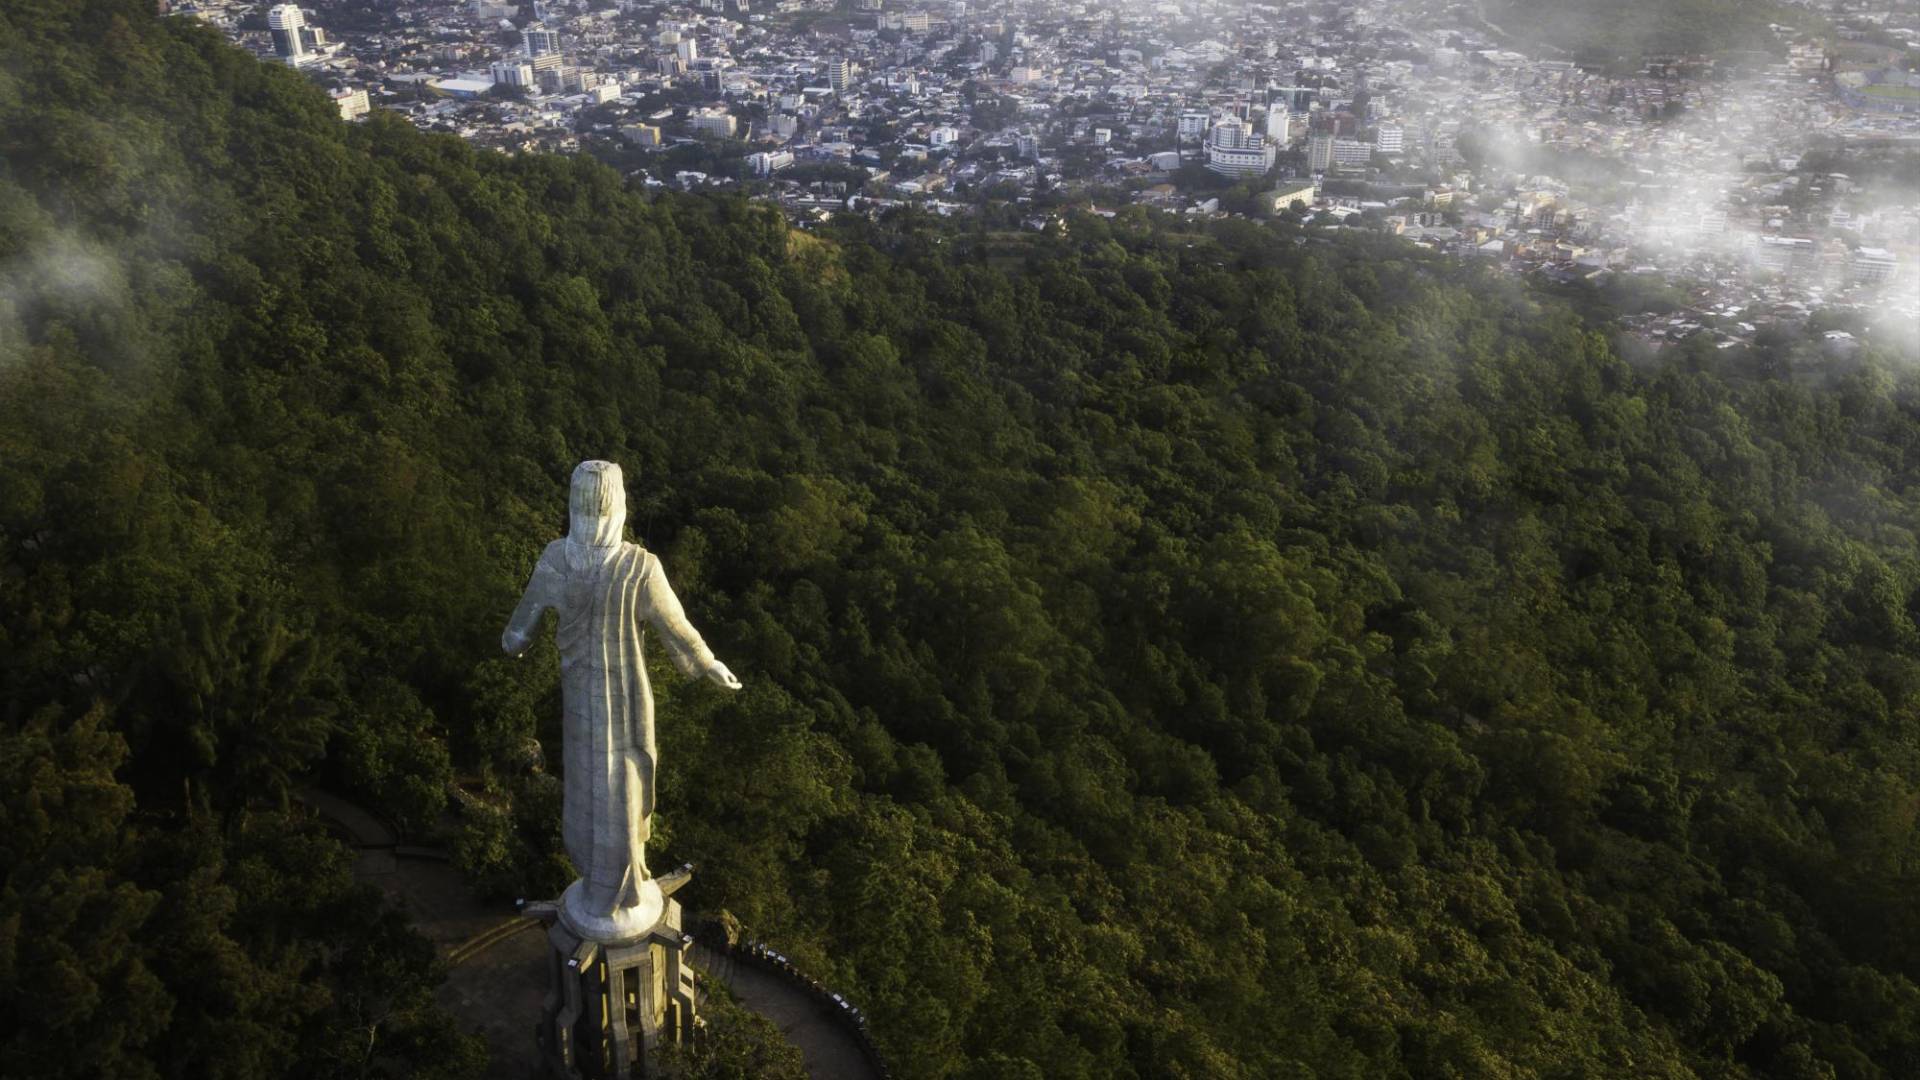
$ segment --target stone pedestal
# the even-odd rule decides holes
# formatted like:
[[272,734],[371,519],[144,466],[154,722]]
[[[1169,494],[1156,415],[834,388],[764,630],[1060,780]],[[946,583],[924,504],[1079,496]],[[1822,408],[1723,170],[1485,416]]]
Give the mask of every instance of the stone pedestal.
[[690,942],[682,931],[680,904],[665,898],[658,922],[632,939],[611,945],[581,938],[561,916],[560,903],[530,904],[526,911],[544,922],[549,942],[549,988],[536,1034],[549,1075],[566,1080],[635,1080],[656,1076],[657,1049],[662,1042],[689,1043],[695,1027],[695,975],[689,959]]
[[580,939],[610,944],[631,942],[643,937],[664,920],[666,896],[657,880],[649,879],[641,882],[635,888],[637,902],[608,914],[594,914],[583,909],[584,882],[577,880],[564,891],[558,906],[558,917],[562,925]]

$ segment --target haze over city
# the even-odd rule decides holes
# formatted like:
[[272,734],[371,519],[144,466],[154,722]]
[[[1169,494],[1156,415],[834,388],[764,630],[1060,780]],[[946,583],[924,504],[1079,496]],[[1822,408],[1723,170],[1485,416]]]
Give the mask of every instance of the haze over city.
[[1914,1080],[1920,1062],[1920,0],[1318,0],[1308,3],[653,0],[12,0],[0,4],[0,1078],[28,1080],[1163,1080]]
[[[1699,332],[1738,345],[1777,319],[1800,320],[1817,308],[1872,313],[1874,331],[1915,341],[1920,194],[1911,166],[1920,135],[1920,86],[1912,72],[1920,19],[1912,3],[1812,2],[1766,8],[1731,45],[1639,15],[1643,27],[1584,48],[1564,47],[1586,29],[1528,9],[1462,3],[903,3],[892,0],[492,3],[298,6],[186,1],[172,10],[213,22],[261,55],[294,64],[334,91],[345,118],[379,106],[494,149],[593,153],[650,186],[741,189],[782,206],[797,224],[909,205],[1043,229],[1074,208],[1108,215],[1136,205],[1200,216],[1297,214],[1304,222],[1377,229],[1450,255],[1565,284],[1634,294],[1624,326],[1653,346]],[[1834,330],[1833,348],[1854,348],[1847,330]]]

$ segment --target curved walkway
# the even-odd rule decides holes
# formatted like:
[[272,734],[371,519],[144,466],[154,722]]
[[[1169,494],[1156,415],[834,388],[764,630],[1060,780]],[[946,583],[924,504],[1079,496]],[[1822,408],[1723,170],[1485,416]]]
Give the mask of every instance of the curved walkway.
[[[487,1077],[504,1080],[535,1076],[540,1066],[532,1034],[545,994],[546,936],[525,931],[539,927],[536,919],[516,915],[498,922],[445,953],[451,969],[438,997],[441,1003],[486,1037],[493,1062]],[[836,1016],[801,989],[767,971],[740,962],[722,952],[695,943],[691,958],[704,978],[723,982],[745,1008],[772,1021],[800,1051],[813,1080],[875,1080],[878,1076],[855,1039]]]
[[[460,874],[447,862],[426,850],[400,847],[392,831],[374,815],[331,793],[305,788],[297,799],[337,825],[358,850],[355,876],[377,887],[411,915],[415,928],[435,944],[448,965],[448,974],[435,995],[438,1003],[488,1042],[490,1066],[483,1080],[527,1080],[540,1075],[541,1064],[533,1034],[546,993],[547,940],[545,934],[524,932],[538,927],[538,921],[476,900]],[[769,1019],[800,1049],[813,1080],[868,1080],[877,1076],[855,1040],[837,1018],[804,991],[767,971],[740,963],[721,952],[695,944],[692,961],[708,977],[724,982],[744,1007]]]
[[370,812],[336,795],[317,788],[307,787],[299,790],[295,796],[297,800],[309,806],[339,826],[350,835],[358,849],[397,847],[397,838],[385,822]]
[[489,1052],[489,1067],[483,1080],[527,1080],[544,1074],[534,1034],[547,990],[548,942],[537,921],[516,915],[497,919],[493,925],[447,951],[448,974],[435,994],[437,1002],[460,1020],[464,1027],[485,1037]]
[[865,1080],[878,1077],[858,1043],[839,1018],[803,990],[765,970],[739,962],[732,957],[696,942],[691,953],[696,967],[727,986],[744,1007],[769,1019],[801,1050],[809,1075],[816,1080]]

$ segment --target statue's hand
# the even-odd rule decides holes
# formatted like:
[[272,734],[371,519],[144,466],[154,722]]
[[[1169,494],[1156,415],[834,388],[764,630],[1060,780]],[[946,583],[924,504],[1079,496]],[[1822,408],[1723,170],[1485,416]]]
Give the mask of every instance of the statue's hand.
[[715,659],[707,669],[705,673],[708,678],[725,689],[737,691],[742,687],[741,681],[721,662]]
[[517,658],[524,654],[532,643],[530,637],[509,630],[503,633],[502,642],[503,651],[510,656]]

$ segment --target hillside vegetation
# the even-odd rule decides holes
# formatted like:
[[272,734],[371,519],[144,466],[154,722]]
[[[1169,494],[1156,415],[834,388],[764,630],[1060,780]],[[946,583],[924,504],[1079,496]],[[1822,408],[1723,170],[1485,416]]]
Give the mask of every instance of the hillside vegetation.
[[687,902],[722,909],[863,1005],[901,1074],[916,1077],[1911,1077],[1920,1074],[1920,630],[1920,427],[1913,369],[1869,350],[1842,368],[1784,335],[1753,351],[1686,345],[1634,366],[1560,305],[1383,240],[1314,241],[1283,225],[1074,218],[1067,233],[979,250],[965,230],[912,218],[798,234],[767,209],[731,199],[647,198],[591,160],[484,154],[381,113],[348,127],[312,85],[132,0],[0,7],[0,1075],[50,1077],[472,1076],[479,1050],[431,1005],[431,950],[351,879],[341,847],[285,808],[288,787],[311,780],[356,792],[411,829],[429,828],[462,784],[461,863],[492,896],[548,895],[564,882],[555,778],[527,765],[530,738],[558,765],[556,660],[549,640],[520,663],[499,658],[498,632],[542,545],[563,530],[568,470],[589,456],[625,466],[634,536],[660,552],[693,619],[748,687],[735,697],[659,672],[663,783],[652,865],[700,862]]
[[1482,0],[1479,10],[1488,19],[1519,41],[1543,43],[1582,59],[1604,62],[1617,58],[1632,59],[1647,55],[1713,53],[1754,50],[1778,53],[1779,43],[1768,27],[1772,24],[1811,27],[1820,23],[1807,9],[1771,0]]

